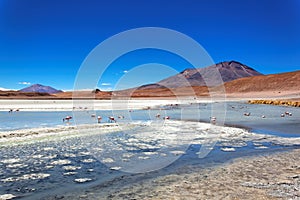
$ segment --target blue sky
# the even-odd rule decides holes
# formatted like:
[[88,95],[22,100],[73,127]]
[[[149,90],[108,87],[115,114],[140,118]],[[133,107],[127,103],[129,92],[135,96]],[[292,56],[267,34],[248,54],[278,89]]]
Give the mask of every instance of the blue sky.
[[[141,27],[162,27],[176,30],[189,36],[201,44],[211,56],[216,63],[229,60],[237,60],[265,74],[300,70],[300,0],[263,0],[259,1],[251,0],[156,0],[120,0],[100,1],[78,0],[0,0],[0,88],[20,89],[31,83],[39,83],[66,90],[72,89],[77,72],[81,64],[90,51],[101,42],[115,34],[129,29]],[[133,67],[144,63],[155,62],[170,66],[177,71],[182,71],[190,65],[165,52],[146,50],[139,52],[134,52],[119,59],[110,66],[101,79],[98,86],[104,89],[114,88],[117,81]],[[128,83],[128,87],[143,83],[154,82],[175,73],[167,70],[163,73],[151,74],[151,76],[137,77],[136,82]]]

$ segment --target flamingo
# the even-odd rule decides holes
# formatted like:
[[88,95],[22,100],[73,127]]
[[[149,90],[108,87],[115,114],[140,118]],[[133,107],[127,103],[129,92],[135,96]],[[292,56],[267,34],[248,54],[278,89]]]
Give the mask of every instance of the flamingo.
[[211,123],[215,124],[216,122],[216,120],[217,118],[213,116],[214,117],[210,117],[210,119]]
[[157,113],[156,116],[156,118],[160,118],[161,114],[160,116],[160,113]]
[[169,120],[170,118],[170,116],[168,116],[164,117],[165,120]]
[[109,118],[109,122],[115,122],[116,124],[116,121],[114,117],[110,116],[111,117],[107,117]]
[[290,116],[292,116],[292,113],[291,113],[287,111],[286,110],[285,115]]
[[250,116],[251,114],[249,111],[248,113],[244,113],[244,116]]
[[73,118],[70,116],[65,116],[67,117],[63,118],[63,123],[65,121],[69,122],[70,118],[71,119]]
[[101,123],[102,117],[100,116],[97,117],[98,123]]

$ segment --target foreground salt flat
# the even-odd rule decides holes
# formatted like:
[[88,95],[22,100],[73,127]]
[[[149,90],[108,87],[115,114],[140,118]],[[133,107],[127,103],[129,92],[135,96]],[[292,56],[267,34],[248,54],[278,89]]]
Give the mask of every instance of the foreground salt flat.
[[108,187],[104,185],[80,192],[65,194],[63,199],[110,199],[114,200],[121,199],[187,199],[191,200],[206,199],[245,199],[249,200],[256,199],[265,199],[269,200],[280,199],[299,199],[300,195],[300,178],[299,174],[300,170],[300,149],[292,151],[261,156],[236,159],[229,163],[219,166],[202,169],[192,166],[185,166],[179,169],[172,174],[155,178],[142,180],[138,177],[129,177],[111,183],[114,187]]
[[[198,199],[200,194],[206,197],[218,198],[225,194],[232,193],[230,197],[239,197],[235,190],[231,191],[228,187],[240,183],[238,188],[252,191],[262,184],[255,181],[268,176],[267,171],[271,165],[267,163],[263,172],[259,169],[262,165],[256,166],[251,163],[268,162],[260,157],[256,161],[250,160],[243,163],[237,163],[235,168],[217,168],[204,170],[195,166],[197,160],[194,164],[182,163],[181,167],[174,169],[167,169],[167,175],[147,179],[147,174],[130,175],[124,174],[113,177],[107,182],[102,180],[104,173],[98,178],[97,173],[105,171],[109,175],[111,171],[122,170],[128,171],[128,166],[137,166],[144,167],[143,163],[153,167],[160,163],[158,158],[164,160],[171,159],[175,160],[181,156],[187,154],[186,149],[182,146],[210,144],[217,141],[216,146],[210,148],[219,148],[225,153],[230,154],[252,143],[254,149],[258,151],[272,147],[267,145],[292,147],[300,144],[299,138],[284,138],[268,135],[252,133],[243,129],[237,128],[217,126],[205,123],[170,120],[165,122],[162,127],[157,127],[150,122],[118,124],[83,125],[76,127],[59,127],[38,129],[20,130],[1,133],[3,134],[20,133],[9,137],[0,138],[2,148],[1,171],[1,182],[4,187],[12,189],[10,193],[4,194],[17,196],[23,195],[12,191],[14,187],[20,187],[20,184],[32,185],[37,192],[43,188],[54,189],[55,185],[82,184],[86,182],[93,182],[96,187],[73,194],[64,192],[64,199],[77,199],[81,198],[94,199],[114,199],[127,198],[150,199],[181,198]],[[278,167],[287,167],[285,163],[294,162],[296,166],[300,164],[295,160],[295,156],[289,156],[283,155],[278,161]],[[55,199],[56,192],[44,191],[44,199]],[[106,164],[106,168],[94,168],[96,162]],[[4,175],[5,169],[13,169],[14,173]],[[197,159],[202,156],[200,151],[195,153]],[[11,154],[6,151],[10,148],[16,150]],[[142,134],[133,134],[137,130],[142,130]],[[221,187],[225,187],[216,194],[215,190]],[[122,130],[122,135],[114,132]],[[242,172],[242,179],[237,178]],[[232,182],[233,175],[237,180]],[[297,177],[290,180],[298,181]],[[80,132],[74,132],[77,127]],[[96,137],[100,134],[106,137]],[[161,130],[157,135],[157,128]],[[103,184],[112,185],[103,187]],[[272,184],[267,187],[277,186]],[[279,156],[275,155],[271,160]],[[296,172],[292,171],[292,177]],[[133,127],[133,132],[129,129]],[[239,166],[240,171],[236,170]]]

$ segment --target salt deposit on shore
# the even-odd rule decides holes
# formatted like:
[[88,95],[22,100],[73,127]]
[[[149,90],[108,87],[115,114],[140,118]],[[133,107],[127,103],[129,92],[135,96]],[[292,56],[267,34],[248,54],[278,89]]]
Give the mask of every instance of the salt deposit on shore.
[[[110,110],[133,109],[143,109],[149,107],[157,106],[161,105],[172,104],[186,103],[192,100],[191,99],[183,100],[153,100],[148,100],[73,100],[14,100],[0,100],[0,111],[8,111],[11,109],[15,110],[18,109],[21,111],[66,111],[86,109],[105,110]],[[210,100],[206,100],[205,102],[210,102]]]
[[11,194],[2,194],[4,195],[0,195],[0,200],[9,200],[14,198],[17,197]]
[[[208,123],[174,120],[161,121],[162,123],[152,123],[148,121],[136,121],[120,123],[90,124],[75,126],[60,126],[48,128],[39,128],[1,132],[0,145],[12,145],[22,143],[30,143],[30,147],[35,148],[31,143],[45,140],[41,147],[36,147],[40,152],[35,150],[36,154],[30,156],[33,162],[31,166],[39,166],[41,160],[46,163],[40,164],[40,168],[45,164],[45,168],[62,169],[59,175],[54,173],[47,177],[47,173],[34,174],[28,172],[24,175],[20,174],[12,179],[10,175],[3,178],[2,182],[8,185],[17,182],[25,181],[24,177],[34,181],[36,177],[53,181],[61,176],[70,178],[74,184],[79,185],[89,184],[98,181],[95,175],[90,175],[84,167],[86,164],[93,172],[96,160],[90,156],[91,154],[108,167],[109,173],[116,170],[127,171],[129,166],[137,166],[142,163],[148,164],[140,167],[146,168],[160,157],[165,160],[175,157],[185,156],[189,154],[183,146],[187,147],[191,144],[197,146],[216,143],[212,148],[219,148],[224,154],[232,154],[249,145],[253,144],[254,151],[260,151],[273,145],[293,147],[300,144],[300,137],[288,138],[271,135],[251,133],[245,129],[213,125]],[[277,195],[281,195],[285,198],[294,197],[299,189],[299,168],[294,169],[290,163],[294,162],[295,166],[299,166],[299,151],[295,151],[296,153],[265,156],[243,160],[237,160],[232,163],[214,168],[201,169],[201,166],[191,165],[184,165],[174,171],[170,170],[167,174],[149,179],[142,177],[144,175],[117,177],[117,180],[111,180],[100,185],[94,189],[89,187],[89,192],[84,192],[73,194],[64,194],[64,199],[78,199],[83,195],[88,199],[127,199],[131,198],[142,199],[181,199],[198,199],[203,197],[209,199],[221,199],[225,198],[234,199],[273,198]],[[23,154],[18,156],[14,152],[13,156],[3,157],[0,163],[7,165],[17,165],[24,162]],[[289,170],[293,172],[285,180],[297,182],[286,182],[280,175],[287,174]],[[58,152],[67,147],[60,157]],[[276,169],[267,173],[270,167]],[[103,188],[103,184],[109,185]],[[195,151],[196,155],[202,156]],[[68,143],[69,138],[73,140]],[[124,132],[118,134],[120,130]],[[292,187],[297,189],[292,191]],[[62,141],[67,143],[58,143]]]
[[128,177],[111,182],[112,187],[104,187],[100,185],[85,191],[84,190],[74,193],[65,194],[63,199],[81,199],[82,196],[85,199],[109,199],[113,200],[122,199],[186,199],[194,200],[199,199],[296,199],[300,198],[300,159],[300,148],[292,151],[246,158],[239,158],[229,163],[219,166],[203,169],[192,166],[185,166],[168,175],[147,179],[141,179],[139,176],[135,177]]
[[89,134],[97,134],[100,129],[102,134],[106,133],[120,130],[119,125],[114,123],[105,123],[101,124],[89,124],[73,126],[64,126],[50,127],[38,128],[26,129],[7,131],[0,132],[0,145],[9,145],[21,143],[33,143],[37,140],[47,139],[48,140],[53,139],[57,139],[61,138],[62,139],[81,136],[83,131],[84,132],[90,131]]

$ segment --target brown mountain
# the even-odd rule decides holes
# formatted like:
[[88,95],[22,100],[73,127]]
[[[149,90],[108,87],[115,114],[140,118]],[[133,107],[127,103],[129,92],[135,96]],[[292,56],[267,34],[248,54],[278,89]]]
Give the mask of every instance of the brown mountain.
[[43,93],[54,94],[62,92],[61,90],[58,90],[54,88],[49,86],[45,86],[40,84],[36,84],[32,85],[28,87],[24,88],[18,91],[23,92],[30,92]]
[[[300,89],[299,85],[300,81],[300,71],[291,72],[278,74],[253,76],[238,79],[228,82],[224,83],[224,85],[217,86],[210,89],[211,93],[213,91],[217,93],[224,88],[228,97],[244,97],[248,98],[255,97],[261,97],[265,98],[274,97],[283,97],[300,96]],[[188,96],[209,96],[209,89],[205,86],[180,87],[174,88],[166,88],[161,86],[157,89],[153,83],[151,87],[143,86],[142,87],[117,93],[121,96],[125,96],[130,94],[131,97],[161,97]]]
[[[225,83],[221,85],[210,88],[210,91],[219,91],[220,87],[224,87],[228,97],[241,97],[252,98],[261,97],[265,98],[280,97],[300,97],[300,89],[299,85],[300,81],[300,71],[268,75],[263,75],[251,68],[234,61],[231,62],[225,62],[214,65],[214,70],[211,71],[219,70]],[[89,98],[104,99],[130,97],[135,98],[147,98],[151,97],[155,98],[162,97],[166,98],[180,96],[194,96],[209,97],[209,91],[207,87],[202,85],[203,81],[196,69],[187,69],[181,73],[172,77],[163,80],[157,83],[145,85],[135,88],[119,91],[109,92],[97,90],[91,91],[80,91],[75,93],[76,97],[81,98]],[[51,94],[31,92],[7,91],[0,91],[0,98],[49,99],[72,99],[73,95],[73,92],[63,92],[56,94]],[[193,86],[191,87],[180,84],[184,74],[189,76],[185,77]],[[204,71],[199,74],[209,74],[213,77],[213,73],[209,73],[210,67],[203,69]],[[162,82],[173,87],[166,87],[158,83]],[[245,77],[241,78],[241,76],[249,76]],[[171,80],[175,81],[174,84]]]
[[207,67],[203,68],[187,69],[183,71],[178,74],[162,80],[154,84],[144,85],[139,88],[147,89],[162,88],[162,87],[173,88],[193,86],[215,86],[223,84],[223,82],[227,82],[241,78],[246,77],[263,75],[252,68],[251,68],[243,64],[236,61],[226,61],[228,62],[223,62]]
[[267,92],[271,92],[277,94],[300,94],[300,89],[299,85],[300,81],[300,70],[298,71],[285,73],[259,76],[243,78],[228,82],[224,84],[227,93],[232,93],[230,94],[237,93],[245,93],[262,92],[260,93]]
[[50,94],[46,93],[32,92],[24,92],[16,91],[10,90],[12,91],[0,91],[0,99],[49,99],[56,98]]

